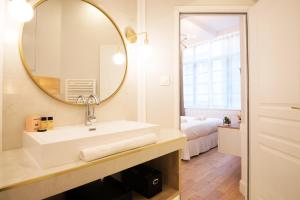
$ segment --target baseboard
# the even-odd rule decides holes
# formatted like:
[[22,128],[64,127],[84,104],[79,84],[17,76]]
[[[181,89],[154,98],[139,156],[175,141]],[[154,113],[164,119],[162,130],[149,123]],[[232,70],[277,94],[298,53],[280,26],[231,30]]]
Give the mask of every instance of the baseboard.
[[246,183],[242,180],[240,180],[239,188],[240,192],[243,196],[246,196]]

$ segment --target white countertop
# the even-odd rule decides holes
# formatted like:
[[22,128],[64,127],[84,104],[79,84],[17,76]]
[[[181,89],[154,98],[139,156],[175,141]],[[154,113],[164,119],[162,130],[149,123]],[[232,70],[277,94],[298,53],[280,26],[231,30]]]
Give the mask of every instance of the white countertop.
[[29,183],[32,181],[36,181],[46,179],[53,176],[57,176],[61,174],[81,168],[90,166],[104,161],[113,159],[120,156],[132,153],[140,149],[154,147],[152,146],[159,145],[176,140],[180,140],[185,141],[186,139],[184,135],[178,130],[170,129],[162,129],[159,134],[160,136],[159,141],[155,144],[142,147],[137,149],[133,149],[128,151],[116,154],[97,160],[91,162],[87,162],[79,161],[57,167],[47,169],[43,169],[39,168],[37,164],[27,155],[23,149],[19,149],[7,151],[0,153],[0,192],[22,184]]

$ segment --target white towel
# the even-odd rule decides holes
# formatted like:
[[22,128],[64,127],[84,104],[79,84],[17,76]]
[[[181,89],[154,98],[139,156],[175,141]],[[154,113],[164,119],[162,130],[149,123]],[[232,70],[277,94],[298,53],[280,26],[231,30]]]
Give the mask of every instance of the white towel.
[[128,150],[155,143],[157,142],[157,135],[154,133],[150,133],[148,134],[147,134],[131,138],[119,141],[112,143],[96,146],[84,149],[81,150],[79,155],[80,159],[87,162],[90,161],[94,160],[110,155]]

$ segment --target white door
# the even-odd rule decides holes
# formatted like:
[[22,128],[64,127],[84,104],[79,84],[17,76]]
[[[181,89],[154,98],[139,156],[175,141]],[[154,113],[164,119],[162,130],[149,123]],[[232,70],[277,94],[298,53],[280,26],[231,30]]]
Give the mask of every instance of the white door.
[[[250,72],[250,200],[300,200],[300,93],[300,0],[259,0],[256,5],[251,8],[249,12],[249,62]],[[291,108],[294,106],[299,108]]]

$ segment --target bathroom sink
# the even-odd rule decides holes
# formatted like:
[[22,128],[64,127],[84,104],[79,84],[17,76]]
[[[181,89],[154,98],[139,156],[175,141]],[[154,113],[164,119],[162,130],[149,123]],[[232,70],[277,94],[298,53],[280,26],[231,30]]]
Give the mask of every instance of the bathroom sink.
[[23,141],[23,148],[37,163],[42,168],[48,168],[61,165],[79,160],[79,152],[83,149],[99,145],[107,144],[136,137],[149,133],[158,133],[159,127],[158,125],[129,121],[114,121],[110,122],[97,123],[93,126],[97,129],[90,131],[88,126],[83,125],[79,125],[59,127],[46,132],[24,132]]

